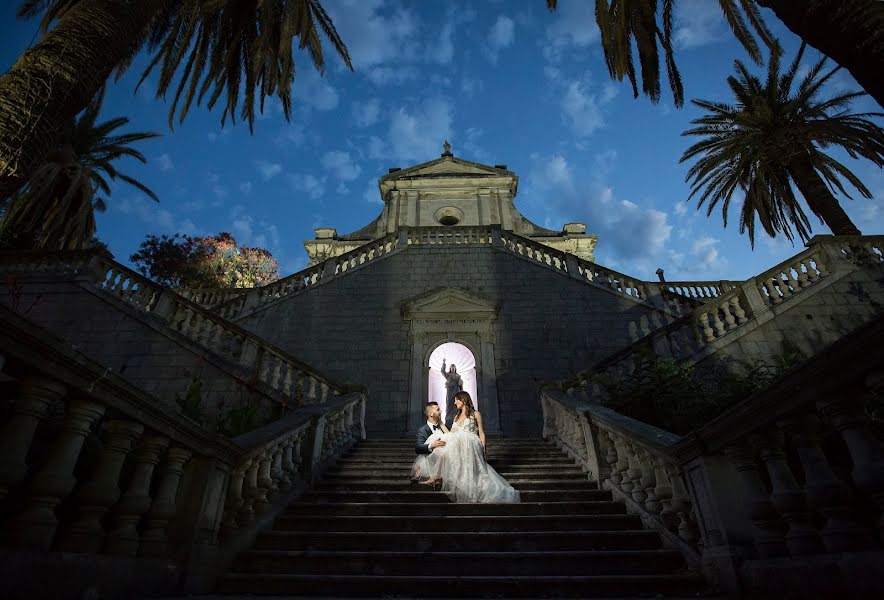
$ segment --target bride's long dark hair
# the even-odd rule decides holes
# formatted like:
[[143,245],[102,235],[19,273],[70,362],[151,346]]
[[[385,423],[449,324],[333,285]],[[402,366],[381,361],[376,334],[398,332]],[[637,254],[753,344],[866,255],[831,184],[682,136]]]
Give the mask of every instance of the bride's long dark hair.
[[471,397],[468,392],[464,391],[460,391],[455,394],[454,397],[455,400],[460,400],[463,404],[461,411],[458,412],[458,418],[462,412],[466,409],[466,416],[469,417],[475,413],[475,409]]

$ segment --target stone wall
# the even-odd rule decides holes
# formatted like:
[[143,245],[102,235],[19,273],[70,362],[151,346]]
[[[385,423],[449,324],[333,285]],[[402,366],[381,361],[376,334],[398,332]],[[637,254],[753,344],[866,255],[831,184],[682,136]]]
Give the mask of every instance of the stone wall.
[[[203,408],[206,415],[214,415],[222,403],[225,411],[246,402],[252,386],[247,383],[251,375],[237,365],[231,364],[152,319],[106,292],[94,288],[88,283],[75,280],[39,280],[27,279],[22,282],[21,297],[13,305],[8,294],[0,295],[0,301],[16,310],[20,315],[69,343],[77,351],[127,379],[142,390],[157,397],[163,406],[173,411],[179,411],[175,396],[184,396],[195,375],[202,380]],[[254,396],[264,411],[271,410],[271,398],[255,391]]]
[[237,323],[317,368],[336,381],[365,384],[370,392],[366,427],[376,435],[397,435],[405,431],[410,393],[411,344],[408,339],[409,326],[400,313],[402,303],[441,287],[457,287],[500,306],[500,313],[493,326],[499,408],[502,432],[511,436],[539,436],[541,431],[541,412],[536,383],[566,377],[629,343],[628,324],[651,310],[612,291],[571,279],[562,273],[490,247],[440,247],[412,246],[408,250],[357,268],[350,273],[270,305]]

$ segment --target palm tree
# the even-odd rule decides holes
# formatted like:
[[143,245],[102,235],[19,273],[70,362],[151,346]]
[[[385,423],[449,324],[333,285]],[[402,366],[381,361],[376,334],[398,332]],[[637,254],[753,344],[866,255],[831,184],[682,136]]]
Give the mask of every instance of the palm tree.
[[[595,0],[595,13],[606,63],[611,77],[621,81],[626,76],[632,85],[634,96],[639,97],[633,54],[633,44],[637,52],[641,71],[643,93],[656,103],[660,97],[660,67],[659,52],[662,47],[674,104],[680,108],[684,101],[683,85],[675,62],[672,38],[674,9],[676,0],[662,0],[661,25],[657,22],[658,0]],[[774,43],[753,0],[719,0],[722,11],[737,38],[755,62],[761,63],[761,53],[752,31],[756,33],[767,47]],[[547,0],[547,7],[552,11],[557,8],[557,0]]]
[[128,119],[120,117],[101,123],[96,123],[103,99],[103,89],[82,114],[62,136],[59,144],[46,162],[34,171],[32,177],[20,191],[11,197],[0,228],[0,237],[7,245],[56,249],[75,249],[89,246],[96,228],[94,212],[106,210],[106,197],[112,193],[107,179],[120,180],[137,188],[158,202],[156,194],[139,181],[118,171],[112,163],[118,159],[127,156],[145,163],[144,156],[129,145],[142,140],[158,137],[159,134],[142,132],[114,134],[116,130],[128,123]]
[[837,191],[850,198],[840,180],[844,179],[868,199],[873,195],[848,168],[823,151],[830,146],[840,146],[853,158],[864,157],[879,166],[884,165],[884,131],[867,118],[884,116],[880,113],[850,113],[849,104],[864,92],[843,93],[830,98],[820,98],[823,86],[841,67],[836,67],[824,74],[825,56],[812,66],[793,91],[793,86],[806,45],[802,45],[787,72],[780,75],[779,51],[772,52],[765,81],[751,75],[740,60],[735,61],[736,75],[726,79],[736,98],[734,105],[704,100],[691,101],[709,113],[690,122],[697,126],[682,134],[705,138],[685,150],[681,162],[700,156],[686,176],[692,187],[691,197],[699,193],[698,209],[706,202],[708,216],[720,201],[725,227],[730,203],[737,189],[745,194],[740,215],[740,233],[747,232],[753,247],[756,215],[766,233],[772,236],[781,231],[788,239],[793,240],[792,226],[804,241],[810,236],[810,224],[793,190],[792,184],[800,191],[811,211],[837,235],[859,235],[859,231],[841,207],[833,192]]
[[[734,33],[754,62],[761,64],[761,54],[750,30],[754,31],[770,49],[773,41],[757,7],[768,7],[792,32],[848,70],[861,86],[884,108],[884,21],[884,2],[878,0],[718,0],[722,12]],[[659,50],[663,50],[675,104],[680,107],[683,102],[683,89],[673,55],[671,36],[674,7],[677,0],[661,0],[660,25],[657,18],[658,0],[595,0],[597,24],[600,30],[603,49],[611,77],[621,80],[626,76],[632,84],[634,95],[638,95],[632,49],[633,42],[638,53],[643,91],[654,102],[659,101]],[[548,9],[555,10],[558,0],[547,0]]]
[[298,47],[309,52],[315,68],[323,73],[324,61],[318,28],[322,30],[349,69],[353,69],[348,52],[319,0],[137,0],[26,0],[19,12],[24,16],[44,13],[45,35],[0,78],[0,199],[16,191],[54,147],[56,135],[82,111],[115,69],[124,68],[143,46],[157,52],[150,68],[160,65],[159,97],[169,89],[176,73],[181,72],[172,112],[183,92],[185,101],[179,116],[183,119],[193,99],[206,101],[210,108],[224,95],[223,125],[228,117],[235,119],[241,92],[245,96],[239,115],[253,125],[256,97],[262,109],[266,96],[277,95],[282,102],[286,118],[290,118],[292,82],[296,71],[292,55],[294,38],[299,38]]

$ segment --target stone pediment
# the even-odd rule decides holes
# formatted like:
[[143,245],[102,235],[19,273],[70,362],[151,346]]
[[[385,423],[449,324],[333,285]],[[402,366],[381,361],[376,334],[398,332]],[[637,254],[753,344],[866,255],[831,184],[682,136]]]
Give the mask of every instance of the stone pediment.
[[498,313],[499,307],[492,302],[458,288],[442,288],[414,298],[403,303],[400,309],[404,320],[423,319],[495,319]]
[[461,159],[456,157],[445,157],[393,172],[381,178],[381,182],[402,179],[409,179],[421,177],[463,177],[512,176],[513,174],[508,170]]

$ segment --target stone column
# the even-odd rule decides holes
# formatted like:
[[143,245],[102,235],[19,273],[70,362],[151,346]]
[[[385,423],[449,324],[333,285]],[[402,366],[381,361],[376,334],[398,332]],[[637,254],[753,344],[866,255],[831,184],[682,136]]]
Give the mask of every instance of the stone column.
[[501,434],[501,425],[498,400],[498,390],[496,382],[495,350],[492,326],[490,323],[485,330],[480,331],[480,360],[481,370],[479,374],[480,410],[483,417],[485,431],[489,434]]
[[423,412],[426,399],[424,394],[425,386],[425,380],[428,376],[428,368],[424,363],[424,356],[426,348],[425,334],[415,331],[415,322],[412,320],[412,329],[409,333],[409,341],[411,345],[411,362],[412,366],[409,391],[410,399],[407,420],[407,432],[415,432],[426,419]]
[[92,426],[104,413],[105,407],[88,401],[74,401],[65,415],[62,431],[51,451],[44,466],[36,476],[33,482],[27,508],[15,521],[15,536],[19,545],[41,550],[49,550],[58,525],[54,511],[57,506],[72,489],[76,483],[73,470],[82,448],[83,443]]
[[120,495],[119,486],[119,479],[124,460],[143,431],[143,427],[140,423],[124,420],[112,420],[107,423],[107,439],[96,470],[88,483],[81,487],[78,496],[79,520],[66,531],[59,543],[58,549],[62,551],[96,553],[100,551],[104,541],[106,532],[100,521],[110,507],[118,501]]
[[191,450],[176,447],[169,450],[163,475],[146,520],[141,539],[141,545],[140,550],[142,555],[162,557],[168,555],[168,524],[177,514],[176,499],[184,465],[192,456]]
[[135,453],[135,465],[129,485],[116,509],[116,526],[108,536],[105,551],[109,554],[135,556],[139,543],[139,535],[136,528],[143,515],[147,512],[151,505],[149,490],[155,467],[160,461],[160,456],[169,444],[169,440],[163,436],[151,435],[145,437]]
[[13,409],[13,415],[6,423],[0,432],[0,501],[8,494],[10,489],[23,480],[27,471],[26,458],[37,426],[46,417],[49,407],[64,396],[66,389],[63,385],[48,379],[37,377],[29,377],[22,382],[18,398]]

